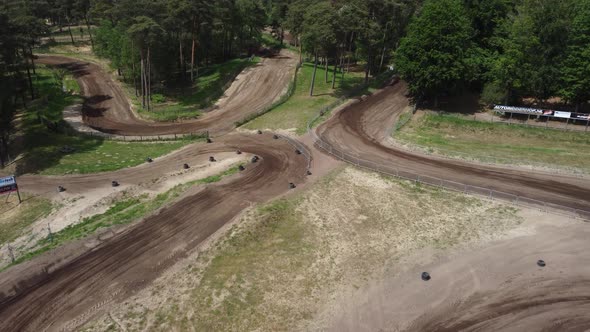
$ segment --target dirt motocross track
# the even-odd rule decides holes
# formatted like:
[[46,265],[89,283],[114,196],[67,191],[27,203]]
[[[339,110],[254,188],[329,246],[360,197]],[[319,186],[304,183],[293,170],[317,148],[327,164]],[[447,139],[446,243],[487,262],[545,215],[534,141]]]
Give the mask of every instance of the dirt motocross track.
[[[71,330],[83,323],[107,303],[124,299],[151,282],[167,268],[184,257],[193,249],[251,204],[268,200],[287,191],[289,182],[302,183],[307,162],[304,156],[295,154],[293,147],[285,140],[274,140],[270,134],[259,135],[228,135],[218,142],[199,149],[198,153],[207,156],[222,151],[240,150],[262,157],[258,163],[246,165],[247,169],[229,181],[208,186],[150,217],[54,271],[33,276],[11,275],[9,270],[0,275],[0,331],[12,331]],[[85,176],[62,178],[48,178],[41,182],[41,187],[54,187],[58,182],[70,181],[74,191],[85,182],[87,186],[108,183],[106,179],[130,173],[123,171],[118,173],[98,175],[96,179]],[[155,171],[149,170],[124,181],[136,181],[152,178]],[[28,180],[34,182],[35,176]]]
[[[304,181],[308,163],[306,156],[295,153],[295,147],[284,139],[274,139],[271,134],[251,135],[235,133],[215,138],[211,144],[189,146],[181,151],[150,164],[108,173],[70,176],[24,176],[19,178],[19,187],[29,192],[44,194],[55,191],[56,185],[64,185],[72,194],[82,194],[86,191],[109,186],[111,180],[118,180],[122,186],[150,181],[174,170],[179,170],[184,162],[201,160],[218,153],[241,151],[262,158],[255,164],[248,164],[245,171],[217,184],[212,184],[184,198],[69,262],[59,262],[71,258],[66,255],[55,254],[55,263],[36,264],[43,256],[8,270],[0,274],[0,331],[72,330],[83,323],[108,303],[124,299],[147,285],[167,268],[183,257],[253,203],[266,201],[287,191],[289,182],[298,184]],[[62,57],[42,57],[42,63],[64,66],[74,72],[86,99],[84,120],[90,125],[103,131],[126,135],[180,133],[187,133],[206,128],[216,133],[227,132],[235,127],[234,122],[269,105],[284,91],[290,80],[294,60],[286,55],[263,60],[261,65],[246,70],[226,93],[227,97],[220,101],[217,109],[198,120],[184,123],[152,123],[138,119],[131,111],[123,92],[97,65]]]
[[191,133],[207,130],[217,136],[228,132],[235,128],[235,123],[269,106],[283,94],[291,79],[297,60],[292,54],[284,51],[272,57],[264,58],[261,63],[246,69],[239,75],[216,105],[213,111],[207,112],[198,119],[179,122],[162,123],[146,121],[137,117],[132,111],[128,100],[123,91],[113,79],[96,64],[59,56],[40,56],[38,62],[49,65],[65,68],[73,72],[82,90],[82,94],[86,97],[83,107],[83,118],[85,123],[94,128],[107,133],[122,135],[159,135]]
[[442,179],[516,195],[590,212],[590,179],[580,178],[551,174],[538,173],[504,167],[492,167],[422,155],[398,148],[388,144],[390,129],[401,112],[409,106],[406,83],[399,82],[387,87],[371,97],[343,109],[316,130],[320,138],[331,147],[371,162],[389,166],[410,173]]
[[[303,156],[294,153],[294,148],[284,140],[273,140],[270,134],[258,135],[231,134],[215,139],[215,143],[183,151],[194,157],[239,150],[261,156],[261,162],[232,178],[204,188],[106,241],[90,251],[56,269],[34,275],[22,275],[10,269],[0,274],[0,331],[72,330],[84,323],[111,303],[123,300],[155,279],[167,268],[184,257],[204,240],[237,215],[252,202],[262,202],[288,191],[288,182],[301,183],[308,163]],[[391,125],[398,113],[408,105],[404,85],[400,83],[386,88],[382,92],[339,113],[318,129],[321,137],[332,145],[374,161],[391,164],[403,169],[457,181],[529,196],[568,206],[590,209],[590,182],[582,179],[479,166],[422,156],[385,146],[386,129]],[[107,132],[129,135],[183,133],[204,129],[227,132],[233,128],[235,121],[270,104],[284,91],[295,60],[287,56],[265,59],[260,66],[249,69],[243,80],[228,91],[228,98],[220,102],[218,109],[194,121],[179,123],[152,123],[135,118],[122,91],[98,66],[60,57],[44,58],[45,63],[65,65],[75,72],[87,99],[85,107],[85,121],[92,126]],[[81,192],[106,183],[115,178],[123,184],[147,181],[160,175],[155,173],[179,166],[181,156],[175,155],[164,160],[154,168],[144,166],[106,174],[60,177],[22,177],[22,189],[34,188],[39,192],[54,189],[57,184],[64,184],[70,191]]]
[[[561,234],[553,231],[528,241],[511,241],[475,256],[463,255],[440,267],[431,267],[433,274],[440,278],[431,289],[425,288],[416,271],[404,280],[395,282],[389,291],[379,288],[375,295],[365,294],[359,295],[362,300],[336,319],[331,331],[379,330],[384,331],[590,331],[590,284],[587,272],[587,225],[581,224],[578,232]],[[506,168],[484,166],[416,154],[388,144],[389,130],[398,116],[408,107],[407,88],[403,81],[385,88],[376,95],[343,109],[318,128],[318,135],[328,149],[336,149],[374,163],[391,166],[403,172],[435,177],[527,197],[547,202],[590,211],[590,181],[585,179],[530,172]],[[553,258],[560,266],[537,276],[518,272],[529,269],[527,259],[533,262],[539,253]],[[423,314],[410,325],[400,329],[398,325],[412,312]],[[477,286],[469,289],[467,280],[472,276]],[[491,284],[485,292],[479,285],[485,281]]]

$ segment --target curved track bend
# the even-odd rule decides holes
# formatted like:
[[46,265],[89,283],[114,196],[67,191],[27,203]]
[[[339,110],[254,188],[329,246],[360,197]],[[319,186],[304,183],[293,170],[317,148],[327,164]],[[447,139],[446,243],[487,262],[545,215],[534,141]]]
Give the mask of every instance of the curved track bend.
[[375,95],[341,110],[317,129],[318,136],[324,143],[333,148],[372,162],[393,167],[402,171],[461,183],[529,198],[566,207],[590,211],[590,180],[580,178],[498,167],[479,165],[467,162],[450,160],[412,152],[387,144],[389,130],[400,113],[410,105],[407,96],[407,86],[403,81],[387,87]]
[[[371,326],[376,330],[398,330],[394,317],[409,313],[423,313],[406,330],[414,331],[587,331],[590,326],[590,283],[587,276],[576,265],[587,266],[588,256],[586,251],[585,225],[581,225],[583,231],[571,233],[571,229],[563,237],[554,232],[549,239],[539,240],[538,245],[519,248],[514,244],[527,243],[527,241],[508,240],[503,250],[487,252],[466,263],[460,263],[463,256],[453,259],[455,270],[450,269],[451,264],[429,267],[435,278],[426,285],[418,278],[419,272],[414,271],[408,282],[396,280],[392,291],[381,297],[383,290],[376,296],[373,305],[354,307],[335,322],[335,331],[353,331]],[[322,148],[347,152],[369,162],[391,166],[411,174],[424,175],[504,192],[574,208],[590,211],[590,180],[498,167],[492,167],[433,157],[407,151],[388,144],[389,129],[398,116],[409,104],[406,85],[401,81],[373,96],[343,109],[317,129]],[[499,284],[485,292],[476,287],[472,293],[466,290],[468,271],[475,271]],[[539,254],[549,258],[557,267],[532,274],[530,265]],[[439,294],[451,294],[453,298],[441,299]],[[505,271],[507,277],[497,271]],[[414,306],[417,301],[421,306]]]
[[53,66],[59,66],[73,72],[86,99],[82,109],[84,122],[91,127],[106,133],[121,135],[159,135],[192,133],[207,130],[218,135],[230,132],[234,128],[236,122],[269,106],[281,97],[291,80],[297,60],[291,53],[284,51],[274,56],[263,59],[261,63],[246,69],[236,78],[212,111],[207,112],[197,119],[180,122],[151,122],[137,117],[133,111],[125,94],[117,83],[96,64],[61,56],[40,56],[37,62]]
[[187,154],[202,158],[216,153],[240,150],[262,157],[259,163],[246,165],[246,170],[228,180],[208,186],[149,217],[52,272],[29,276],[10,275],[10,270],[0,274],[0,331],[18,331],[71,330],[83,323],[108,303],[123,300],[155,279],[167,268],[186,255],[252,203],[262,202],[288,191],[288,182],[302,183],[308,160],[302,155],[297,155],[291,145],[284,139],[274,140],[271,134],[255,135],[229,135],[216,140],[216,142],[185,151],[182,156],[173,156],[152,168],[142,170],[132,169],[98,175],[94,178],[89,176],[45,177],[25,177],[23,182],[32,185],[37,182],[40,190],[63,183],[75,190],[108,183],[107,179],[118,178],[133,183],[157,176],[156,171],[181,165],[177,159]]

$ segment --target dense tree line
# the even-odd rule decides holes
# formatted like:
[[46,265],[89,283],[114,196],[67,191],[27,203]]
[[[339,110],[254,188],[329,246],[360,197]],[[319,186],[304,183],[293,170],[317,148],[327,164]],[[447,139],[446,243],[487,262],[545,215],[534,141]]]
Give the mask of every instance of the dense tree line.
[[[347,70],[351,62],[363,61],[365,70],[365,82],[373,74],[381,72],[389,61],[401,38],[404,34],[408,23],[418,5],[419,1],[413,0],[342,0],[332,1],[299,0],[289,3],[283,16],[277,20],[295,37],[302,54],[306,53],[312,56],[316,69],[320,58],[325,66],[325,79],[328,83],[328,66],[332,64],[333,68],[332,86],[336,81],[336,75],[339,70],[343,74]],[[315,69],[309,94],[313,94],[313,84],[315,80]]]
[[461,93],[465,89],[483,89],[482,99],[488,103],[517,103],[524,97],[532,97],[540,101],[557,96],[577,107],[590,99],[590,0],[427,0],[413,19],[396,53],[395,62],[401,75],[409,82],[411,92],[416,96],[436,101],[441,94]]
[[[286,30],[294,37],[302,57],[304,53],[311,55],[317,68],[320,59],[326,68],[324,80],[328,81],[328,67],[333,65],[332,84],[335,85],[338,69],[360,60],[365,63],[366,81],[373,74],[381,71],[390,58],[418,4],[415,0],[340,0],[336,1],[298,0],[219,0],[215,1],[195,0],[159,0],[136,6],[136,1],[128,0],[111,3],[103,1],[95,4],[90,12],[99,25],[95,35],[95,52],[110,59],[126,79],[134,81],[138,95],[145,96],[142,100],[145,107],[150,108],[151,80],[176,82],[193,81],[199,72],[199,67],[213,61],[223,61],[235,56],[249,55],[259,48],[261,30],[270,26],[282,43]],[[309,94],[314,94],[312,84]]]
[[149,109],[152,81],[180,82],[192,82],[199,75],[199,67],[209,63],[227,60],[233,57],[252,54],[260,42],[260,34],[263,28],[268,25],[268,10],[260,0],[172,0],[144,1],[126,0],[114,2],[103,0],[95,3],[89,12],[99,26],[95,34],[95,53],[111,59],[114,66],[129,80],[134,81],[138,95],[142,96],[143,106]]
[[8,158],[8,148],[10,136],[14,129],[14,119],[17,108],[26,105],[28,100],[36,99],[36,95],[33,85],[32,76],[35,72],[35,64],[33,54],[33,48],[39,43],[40,37],[47,33],[47,26],[40,18],[36,16],[33,7],[20,5],[16,3],[0,3],[0,166],[4,166]]

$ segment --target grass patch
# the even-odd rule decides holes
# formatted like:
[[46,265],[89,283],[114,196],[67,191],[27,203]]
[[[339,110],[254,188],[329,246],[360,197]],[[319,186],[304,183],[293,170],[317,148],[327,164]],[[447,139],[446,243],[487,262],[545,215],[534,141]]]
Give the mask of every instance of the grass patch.
[[298,53],[299,53],[299,49],[291,45],[285,41],[284,41],[282,45],[281,46],[280,40],[274,37],[269,33],[262,33],[260,36],[260,43],[266,46],[267,47],[277,50],[283,49],[287,49],[293,52]]
[[201,110],[212,106],[223,94],[238,74],[248,67],[255,65],[262,60],[258,57],[254,57],[250,62],[250,58],[234,59],[221,64],[217,64],[200,70],[199,76],[191,86],[171,86],[161,89],[154,94],[155,98],[152,111],[147,111],[138,106],[138,110],[141,115],[147,118],[159,121],[171,121],[179,119],[195,118],[202,114]]
[[[122,225],[131,223],[145,217],[149,214],[154,212],[177,198],[191,187],[197,184],[205,184],[217,182],[238,172],[238,164],[219,174],[205,178],[178,185],[171,189],[152,198],[145,194],[137,197],[127,197],[119,200],[104,213],[85,218],[79,223],[71,225],[52,235],[39,241],[34,249],[29,251],[22,255],[12,264],[0,269],[1,271],[13,265],[19,264],[50,250],[58,247],[68,242],[84,238],[94,233],[98,230],[107,228],[118,225]],[[42,216],[42,213],[48,214],[51,210],[51,204],[40,199],[39,202],[33,203],[36,208],[32,211],[23,214],[22,223],[28,222],[30,224]],[[0,230],[3,230],[3,226],[2,219],[0,219]],[[19,226],[21,230],[24,226]],[[31,210],[32,206],[27,208]]]
[[63,79],[63,89],[71,94],[80,94],[81,92],[80,86],[73,76],[68,74]]
[[7,201],[2,196],[3,203],[0,208],[0,247],[16,239],[21,235],[23,230],[37,220],[45,217],[50,214],[54,207],[50,200],[39,197],[31,197],[21,192],[21,196],[24,201],[19,205],[16,193],[12,193]]
[[[34,165],[35,170],[30,171],[45,175],[83,174],[112,171],[124,168],[136,166],[145,162],[147,157],[156,158],[167,154],[193,142],[192,140],[180,140],[182,141],[144,143],[136,142],[129,143],[52,134],[42,135],[37,135],[37,140],[41,136],[51,140],[51,144],[47,145],[43,143],[29,150],[26,160],[27,165]],[[75,152],[67,154],[60,151],[59,147],[66,145],[74,148]]]
[[[195,326],[197,330],[210,331],[233,330],[249,330],[270,319],[264,315],[256,315],[260,308],[267,300],[264,295],[273,282],[287,282],[283,276],[287,269],[293,278],[301,271],[312,268],[314,261],[314,247],[308,240],[310,235],[305,225],[300,222],[301,217],[296,209],[298,201],[282,199],[261,207],[256,212],[258,222],[248,226],[248,230],[227,240],[222,250],[212,258],[210,265],[204,272],[200,286],[191,292],[191,306],[198,308],[190,323],[172,304],[170,311],[157,313],[159,320],[157,330],[164,330],[163,326],[177,326],[182,329],[189,326]],[[287,325],[283,323],[278,323],[269,330],[283,330]],[[298,312],[294,312],[293,319],[305,317]],[[275,271],[277,279],[271,278]],[[248,282],[256,280],[255,285]]]
[[394,133],[394,137],[401,142],[420,147],[429,151],[455,157],[474,159],[482,161],[506,164],[545,165],[551,167],[570,168],[586,172],[590,171],[590,135],[582,132],[549,130],[518,125],[510,125],[469,120],[457,115],[449,115],[425,114],[414,118],[399,131]]
[[239,165],[237,165],[231,167],[227,170],[219,174],[210,176],[202,179],[196,180],[196,183],[201,184],[205,184],[217,182],[221,181],[224,178],[232,175],[237,173],[239,170]]
[[[67,91],[79,91],[79,87],[76,81],[66,76],[59,70],[55,70],[42,66],[38,66],[37,73],[34,77],[34,86],[40,97],[28,106],[23,112],[21,129],[24,135],[22,144],[13,147],[12,155],[24,154],[24,158],[20,159],[16,165],[15,174],[35,173],[47,175],[79,174],[112,171],[141,164],[148,157],[156,158],[169,153],[195,141],[191,139],[183,139],[178,141],[158,142],[120,142],[85,136],[74,136],[66,135],[68,125],[63,122],[63,109],[69,105],[82,102],[81,97],[62,90],[65,85]],[[73,148],[74,152],[62,152],[64,145]]]
[[288,100],[270,111],[254,119],[242,127],[248,129],[270,129],[275,130],[279,129],[294,130],[297,134],[302,134],[306,132],[308,122],[314,118],[321,109],[331,105],[339,104],[339,98],[349,95],[352,91],[354,95],[360,95],[373,92],[380,84],[381,80],[375,80],[368,86],[360,91],[358,88],[364,81],[364,72],[352,72],[345,74],[343,80],[340,71],[336,76],[336,88],[332,90],[332,67],[328,72],[328,83],[325,79],[325,68],[318,66],[313,96],[309,96],[309,91],[313,73],[313,63],[305,62],[299,70],[297,75],[294,94]]

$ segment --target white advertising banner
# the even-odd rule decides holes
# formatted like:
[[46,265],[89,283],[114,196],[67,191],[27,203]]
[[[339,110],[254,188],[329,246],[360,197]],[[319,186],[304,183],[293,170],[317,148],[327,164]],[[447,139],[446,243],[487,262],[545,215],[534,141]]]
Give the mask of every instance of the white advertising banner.
[[526,114],[543,115],[544,110],[540,109],[537,109],[522,107],[507,106],[501,105],[495,105],[494,110],[501,112],[505,112],[522,113]]
[[571,112],[565,112],[559,111],[555,111],[554,114],[555,117],[564,118],[570,118],[571,116]]
[[4,177],[0,178],[0,194],[8,193],[10,192],[17,191],[17,187],[16,180],[14,176],[10,176],[8,177]]

